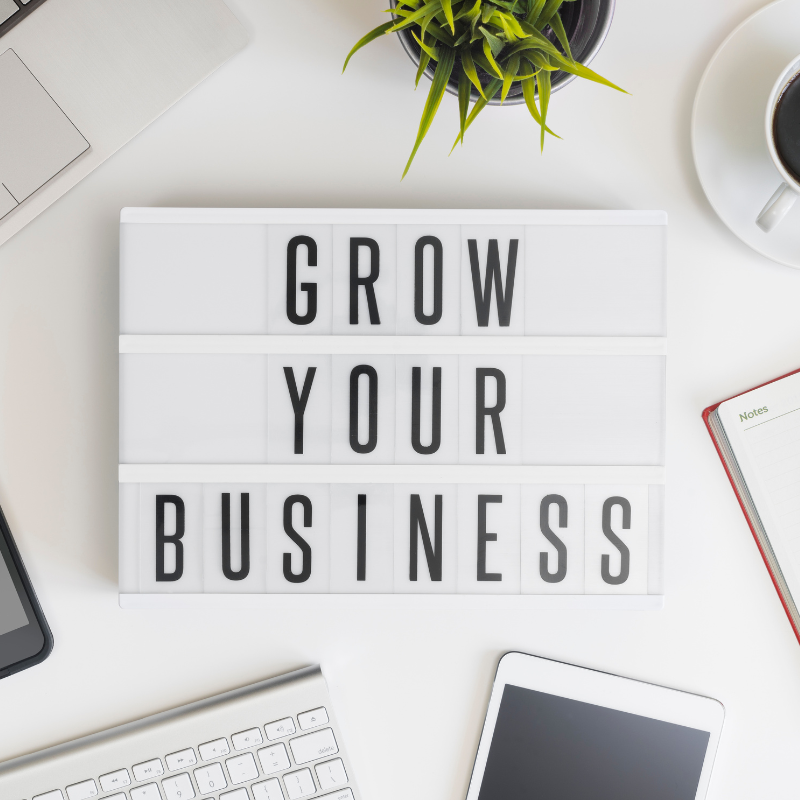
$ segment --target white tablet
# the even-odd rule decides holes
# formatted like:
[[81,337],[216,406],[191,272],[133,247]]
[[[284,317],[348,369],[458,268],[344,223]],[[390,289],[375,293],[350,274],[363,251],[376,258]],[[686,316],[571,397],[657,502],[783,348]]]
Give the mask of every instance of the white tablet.
[[552,800],[699,800],[705,798],[724,718],[724,706],[712,699],[520,653],[508,653],[500,660],[466,800],[530,800],[537,797]]

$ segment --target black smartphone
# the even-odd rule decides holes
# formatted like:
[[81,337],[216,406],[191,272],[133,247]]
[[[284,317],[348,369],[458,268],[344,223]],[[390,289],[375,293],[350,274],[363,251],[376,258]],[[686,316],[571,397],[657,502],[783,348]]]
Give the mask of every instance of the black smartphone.
[[23,564],[5,517],[0,508],[0,679],[42,662],[48,657],[53,647],[53,638]]

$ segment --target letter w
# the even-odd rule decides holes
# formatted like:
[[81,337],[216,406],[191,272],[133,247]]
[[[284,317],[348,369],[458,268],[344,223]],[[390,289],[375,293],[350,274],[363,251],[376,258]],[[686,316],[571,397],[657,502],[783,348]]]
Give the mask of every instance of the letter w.
[[488,245],[487,262],[483,290],[481,290],[480,262],[476,239],[468,239],[468,246],[477,319],[479,327],[488,327],[493,283],[495,287],[499,325],[504,328],[510,325],[518,247],[518,239],[510,239],[509,246],[506,285],[504,290],[501,272],[498,239],[490,239]]

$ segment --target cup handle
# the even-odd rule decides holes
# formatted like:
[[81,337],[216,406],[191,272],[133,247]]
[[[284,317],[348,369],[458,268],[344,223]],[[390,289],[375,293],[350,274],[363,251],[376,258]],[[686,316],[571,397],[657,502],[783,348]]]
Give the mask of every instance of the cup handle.
[[756,223],[760,229],[767,233],[771,232],[785,216],[794,204],[797,199],[798,195],[787,183],[783,182],[769,200],[756,219]]

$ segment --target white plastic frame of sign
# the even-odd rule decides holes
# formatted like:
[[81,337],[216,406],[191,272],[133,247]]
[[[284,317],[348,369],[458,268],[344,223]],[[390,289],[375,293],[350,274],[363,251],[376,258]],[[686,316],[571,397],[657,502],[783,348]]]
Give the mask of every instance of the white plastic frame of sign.
[[665,360],[665,215],[660,212],[608,212],[127,209],[121,214],[120,591],[123,605],[159,605],[198,598],[274,603],[276,594],[294,597],[431,594],[554,605],[658,605],[662,602]]

